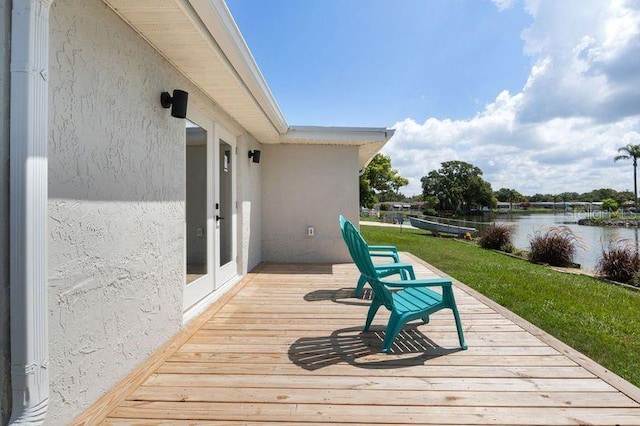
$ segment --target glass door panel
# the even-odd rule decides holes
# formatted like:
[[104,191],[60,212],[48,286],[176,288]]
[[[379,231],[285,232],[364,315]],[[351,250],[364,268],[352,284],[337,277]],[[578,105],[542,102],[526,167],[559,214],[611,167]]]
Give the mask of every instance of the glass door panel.
[[186,232],[186,263],[187,285],[208,274],[207,255],[208,251],[207,230],[207,131],[193,123],[188,123],[186,131],[186,189],[185,210]]
[[216,131],[217,147],[216,151],[218,158],[216,165],[217,169],[216,196],[217,201],[216,246],[216,287],[224,284],[237,275],[237,216],[236,193],[236,138],[221,126],[217,124]]
[[221,220],[219,225],[220,229],[220,251],[218,267],[220,267],[228,263],[232,260],[232,240],[233,208],[232,185],[233,181],[232,146],[220,139],[220,174],[219,178],[220,192],[220,214]]
[[189,115],[189,120],[185,120],[186,124],[185,169],[185,210],[184,214],[185,252],[185,284],[183,302],[183,312],[187,310],[214,291],[214,221],[212,204],[213,200],[214,154],[213,146],[214,140],[214,123],[207,117],[196,110],[190,108]]

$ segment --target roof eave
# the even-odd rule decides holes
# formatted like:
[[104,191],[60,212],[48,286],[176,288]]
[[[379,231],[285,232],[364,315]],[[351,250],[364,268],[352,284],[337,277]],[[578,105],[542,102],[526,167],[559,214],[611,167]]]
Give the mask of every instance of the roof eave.
[[[255,137],[260,143],[273,144],[281,143],[308,144],[356,145],[360,147],[360,164],[366,165],[393,134],[393,130],[384,128],[350,127],[289,126],[228,8],[223,0],[166,0],[162,7],[153,2],[131,2],[127,0],[102,0],[108,5],[152,46],[219,106],[221,110]],[[162,33],[163,24],[176,21],[172,34]],[[192,50],[185,53],[182,44],[190,46]],[[236,92],[230,94],[232,87]]]
[[[240,76],[255,99],[279,133],[287,133],[288,124],[254,58],[227,6],[223,0],[188,0],[191,5],[201,18],[207,28]],[[215,18],[212,22],[210,18]]]
[[311,126],[291,126],[285,134],[281,135],[280,139],[281,143],[316,145],[333,145],[354,146],[358,146],[359,156],[358,162],[360,170],[364,169],[371,160],[382,148],[394,134],[396,130],[385,128],[355,127],[333,127]]

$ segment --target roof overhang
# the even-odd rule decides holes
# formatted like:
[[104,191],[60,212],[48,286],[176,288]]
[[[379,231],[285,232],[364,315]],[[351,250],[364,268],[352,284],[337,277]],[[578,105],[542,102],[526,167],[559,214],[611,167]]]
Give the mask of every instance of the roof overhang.
[[229,10],[223,0],[154,0],[142,1],[120,0],[103,0],[114,11],[187,78],[191,81],[216,104],[260,142],[268,144],[281,143],[356,145],[360,147],[360,164],[363,168],[392,135],[393,131],[377,128],[346,128],[301,126],[289,127],[236,24]]
[[378,128],[352,127],[331,127],[309,126],[290,126],[288,132],[280,137],[281,142],[295,144],[359,146],[359,166],[362,170],[376,154],[393,135],[395,131],[394,129]]

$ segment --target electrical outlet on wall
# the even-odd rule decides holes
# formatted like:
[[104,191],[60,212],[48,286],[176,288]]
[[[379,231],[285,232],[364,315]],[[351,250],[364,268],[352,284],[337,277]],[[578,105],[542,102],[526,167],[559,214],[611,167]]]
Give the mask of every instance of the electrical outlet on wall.
[[315,230],[313,226],[309,226],[308,229],[308,236],[312,237],[313,236],[315,235]]

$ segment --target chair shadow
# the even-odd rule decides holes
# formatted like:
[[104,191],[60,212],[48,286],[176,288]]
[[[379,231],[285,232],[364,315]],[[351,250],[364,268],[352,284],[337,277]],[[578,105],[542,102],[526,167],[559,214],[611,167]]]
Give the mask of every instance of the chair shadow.
[[327,301],[348,305],[357,306],[369,306],[369,302],[372,297],[371,291],[363,291],[362,299],[355,298],[354,292],[355,288],[342,288],[338,289],[321,289],[313,291],[304,295],[303,299],[308,302]]
[[384,326],[371,327],[370,331],[364,333],[361,327],[352,327],[339,329],[326,336],[300,338],[291,345],[288,352],[289,359],[296,365],[308,371],[313,371],[326,367],[342,363],[346,363],[355,367],[369,369],[386,369],[403,368],[421,365],[431,359],[461,351],[460,348],[448,349],[442,347],[424,335],[417,327],[420,323],[407,325],[398,335],[395,340],[390,353],[385,355],[380,352],[385,333]]

